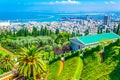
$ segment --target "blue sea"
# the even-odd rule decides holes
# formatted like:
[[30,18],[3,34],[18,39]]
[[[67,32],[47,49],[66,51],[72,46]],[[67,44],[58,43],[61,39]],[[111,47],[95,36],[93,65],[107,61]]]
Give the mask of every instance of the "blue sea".
[[[92,18],[97,20],[98,19],[103,19],[105,14],[106,13],[82,13],[84,12],[80,13],[63,13],[65,14],[61,13],[46,13],[32,12],[0,12],[0,21],[8,21],[8,20],[12,22],[28,22],[32,21],[43,22],[53,22],[54,21],[59,22],[61,18],[66,17],[74,18],[85,17],[87,15],[88,15]],[[115,16],[117,14],[114,14],[114,18]]]

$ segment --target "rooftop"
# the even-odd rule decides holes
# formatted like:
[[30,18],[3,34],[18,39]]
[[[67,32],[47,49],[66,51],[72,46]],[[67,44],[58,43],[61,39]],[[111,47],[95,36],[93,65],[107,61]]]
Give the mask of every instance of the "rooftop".
[[86,45],[94,43],[98,43],[102,40],[107,40],[116,39],[120,38],[120,36],[116,34],[111,32],[112,33],[105,33],[101,34],[91,35],[86,36],[78,37],[78,40],[82,42],[82,43]]

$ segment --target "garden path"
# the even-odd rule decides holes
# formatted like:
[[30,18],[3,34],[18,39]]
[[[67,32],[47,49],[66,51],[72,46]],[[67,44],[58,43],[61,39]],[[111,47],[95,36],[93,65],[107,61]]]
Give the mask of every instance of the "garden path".
[[0,49],[4,51],[9,54],[12,54],[13,56],[13,53],[9,51],[1,46],[0,45]]
[[103,56],[103,51],[101,51],[103,50],[99,51],[100,59],[101,57],[101,62],[103,62],[104,61]]
[[58,73],[58,77],[62,71],[64,66],[64,63],[61,59],[60,64],[60,68]]

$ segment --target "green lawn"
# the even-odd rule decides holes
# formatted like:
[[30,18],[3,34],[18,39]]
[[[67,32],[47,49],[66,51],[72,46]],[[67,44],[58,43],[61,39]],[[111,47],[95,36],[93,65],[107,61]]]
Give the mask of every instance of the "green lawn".
[[4,51],[0,49],[0,54],[4,55],[9,54]]
[[76,80],[74,79],[79,80],[83,66],[82,61],[80,58],[81,57],[74,57],[72,58],[71,58],[65,61],[64,63],[64,67],[62,73],[61,72],[60,76],[57,76],[59,77],[55,80]]
[[73,80],[76,80],[74,79],[79,80],[83,69],[83,62],[81,58],[78,60],[78,65],[75,73],[74,78]]
[[58,61],[55,62],[49,65],[49,70],[48,79],[46,80],[56,80],[57,78],[58,73],[60,65],[60,62]]
[[82,59],[79,57],[74,57],[72,58],[71,58],[65,61],[64,63],[64,67],[60,75],[58,77],[58,74],[60,66],[60,62],[58,61],[55,62],[49,65],[49,73],[48,80],[76,80],[74,79],[79,80],[83,67]]

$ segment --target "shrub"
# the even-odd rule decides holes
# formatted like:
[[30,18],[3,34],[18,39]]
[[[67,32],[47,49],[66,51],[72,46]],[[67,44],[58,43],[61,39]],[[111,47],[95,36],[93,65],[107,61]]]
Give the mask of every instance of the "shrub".
[[1,68],[0,71],[0,75],[4,73],[4,72]]
[[60,55],[55,58],[53,59],[50,59],[49,64],[51,64],[61,59],[61,56]]
[[64,53],[67,52],[71,51],[70,50],[70,46],[68,45],[64,45],[62,49]]
[[57,55],[63,54],[63,52],[61,48],[58,47],[56,48],[55,49],[56,56]]

